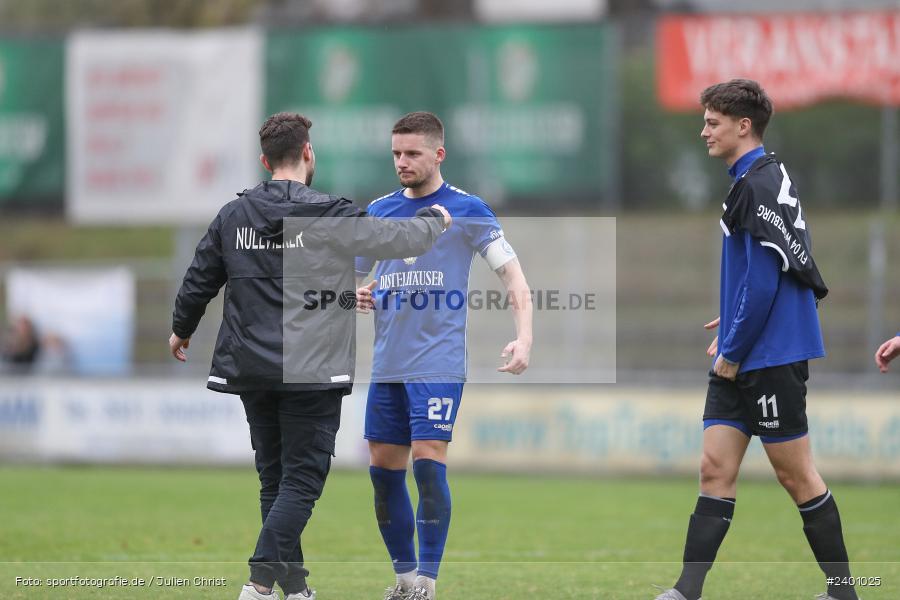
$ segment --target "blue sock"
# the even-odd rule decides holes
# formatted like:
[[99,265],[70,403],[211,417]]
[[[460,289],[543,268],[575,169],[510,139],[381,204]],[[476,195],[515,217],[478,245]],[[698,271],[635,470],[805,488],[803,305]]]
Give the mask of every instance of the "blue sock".
[[419,492],[419,501],[416,519],[419,544],[419,575],[436,579],[448,533],[451,513],[451,497],[446,475],[446,465],[430,459],[414,460],[413,469]]
[[397,574],[407,573],[417,568],[414,541],[414,518],[412,506],[405,479],[407,470],[390,470],[370,465],[370,475],[374,488],[375,510],[376,517],[381,534],[393,563],[394,569]]

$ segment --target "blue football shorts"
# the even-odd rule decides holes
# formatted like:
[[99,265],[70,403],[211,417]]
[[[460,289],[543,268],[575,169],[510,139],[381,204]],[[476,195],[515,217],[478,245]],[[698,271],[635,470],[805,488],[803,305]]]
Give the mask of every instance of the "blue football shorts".
[[370,384],[366,407],[364,437],[368,440],[399,445],[411,445],[411,440],[441,440],[450,441],[461,399],[464,383],[456,382],[419,380],[399,383],[384,383],[374,382]]

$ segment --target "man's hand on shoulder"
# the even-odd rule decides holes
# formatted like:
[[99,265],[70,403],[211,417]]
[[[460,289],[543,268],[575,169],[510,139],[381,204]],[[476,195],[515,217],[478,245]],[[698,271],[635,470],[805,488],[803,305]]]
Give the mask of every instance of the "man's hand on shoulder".
[[172,333],[169,340],[170,350],[174,358],[182,362],[186,362],[186,355],[184,350],[188,348],[190,343],[190,338],[182,339],[174,333]]
[[444,218],[444,230],[449,229],[452,223],[452,218],[450,214],[446,208],[439,204],[435,204],[431,206],[443,214]]
[[725,379],[731,380],[735,380],[737,374],[741,363],[734,363],[727,360],[721,355],[719,355],[715,362],[714,369],[715,374]]
[[529,342],[517,339],[509,343],[502,352],[501,356],[506,362],[503,366],[496,369],[500,372],[505,372],[517,375],[522,373],[528,368],[530,355],[531,343]]

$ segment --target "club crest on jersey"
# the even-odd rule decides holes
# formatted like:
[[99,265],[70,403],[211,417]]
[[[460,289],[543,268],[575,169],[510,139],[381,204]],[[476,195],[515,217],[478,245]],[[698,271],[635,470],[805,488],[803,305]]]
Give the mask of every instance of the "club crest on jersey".
[[410,265],[410,266],[416,263],[417,259],[417,257],[408,257],[403,259],[403,261],[406,265]]

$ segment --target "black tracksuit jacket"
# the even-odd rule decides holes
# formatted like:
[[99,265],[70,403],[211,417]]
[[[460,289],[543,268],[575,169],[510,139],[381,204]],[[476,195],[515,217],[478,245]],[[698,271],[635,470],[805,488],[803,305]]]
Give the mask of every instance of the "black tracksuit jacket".
[[324,194],[295,181],[277,180],[263,182],[222,207],[199,244],[176,298],[172,331],[181,338],[189,338],[194,332],[210,300],[225,286],[222,323],[218,334],[207,388],[226,393],[269,390],[292,391],[343,388],[348,392],[353,381],[355,357],[355,256],[369,256],[379,259],[419,256],[430,248],[443,231],[443,219],[436,209],[422,208],[412,220],[386,220],[368,216],[348,200]]

